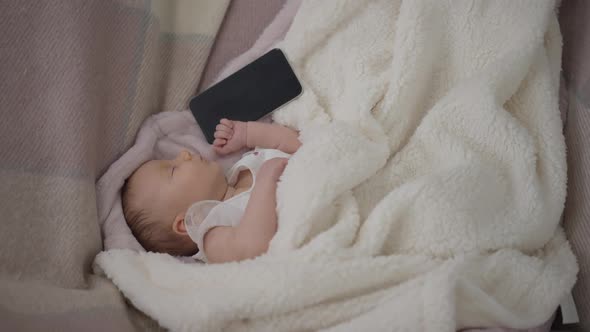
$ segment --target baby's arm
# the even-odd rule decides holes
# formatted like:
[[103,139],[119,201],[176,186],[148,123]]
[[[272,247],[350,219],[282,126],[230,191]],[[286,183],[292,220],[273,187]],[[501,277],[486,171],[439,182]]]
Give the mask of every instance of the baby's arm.
[[291,154],[297,151],[301,144],[298,138],[298,132],[287,127],[276,124],[271,124],[255,122],[245,122],[222,119],[216,129],[214,145],[217,152],[221,154],[226,154],[237,151],[245,147],[252,148],[258,147],[276,149]]
[[287,159],[281,158],[275,158],[264,163],[259,172],[246,209],[239,225],[235,227],[215,227],[205,234],[204,241],[204,251],[210,263],[221,263],[248,259],[256,257],[266,252],[269,244],[277,229],[276,196],[277,182],[287,163]]
[[247,140],[246,144],[248,148],[253,148],[258,147],[265,148],[276,149],[289,154],[296,152],[301,145],[298,136],[299,136],[298,132],[287,127],[281,125],[256,122],[247,122]]

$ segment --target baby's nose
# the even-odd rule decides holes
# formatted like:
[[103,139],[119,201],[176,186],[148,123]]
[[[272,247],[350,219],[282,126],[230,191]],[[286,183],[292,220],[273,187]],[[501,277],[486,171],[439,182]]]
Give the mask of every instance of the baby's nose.
[[192,156],[189,151],[186,150],[182,150],[180,155],[180,159],[184,161],[188,161],[192,160]]

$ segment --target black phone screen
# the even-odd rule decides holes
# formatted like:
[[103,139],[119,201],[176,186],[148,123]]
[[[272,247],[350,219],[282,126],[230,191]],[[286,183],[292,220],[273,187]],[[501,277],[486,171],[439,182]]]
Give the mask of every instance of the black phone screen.
[[209,143],[213,144],[215,128],[222,118],[240,121],[255,121],[285,104],[301,94],[302,88],[296,76],[281,49],[273,49],[256,60],[193,98],[189,105],[191,111]]

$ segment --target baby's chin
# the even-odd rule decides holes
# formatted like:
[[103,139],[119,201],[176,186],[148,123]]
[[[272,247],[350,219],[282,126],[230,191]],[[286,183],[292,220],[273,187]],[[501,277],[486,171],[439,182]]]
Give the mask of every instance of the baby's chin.
[[223,174],[224,174],[224,172],[223,168],[221,164],[215,161],[209,161],[211,167],[215,168],[218,173]]

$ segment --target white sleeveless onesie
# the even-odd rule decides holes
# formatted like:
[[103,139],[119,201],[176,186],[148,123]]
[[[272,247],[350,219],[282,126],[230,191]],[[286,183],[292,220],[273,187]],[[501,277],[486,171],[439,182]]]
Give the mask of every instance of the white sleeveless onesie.
[[189,236],[198,246],[199,252],[192,257],[206,263],[207,259],[203,250],[204,246],[203,242],[205,234],[211,229],[218,226],[237,226],[239,223],[244,213],[256,180],[256,175],[264,162],[270,159],[277,158],[289,158],[290,155],[278,150],[270,149],[257,149],[247,153],[225,174],[229,185],[234,185],[237,181],[238,175],[242,170],[249,169],[252,174],[252,186],[247,190],[225,201],[207,200],[198,202],[192,205],[187,211],[184,222]]

